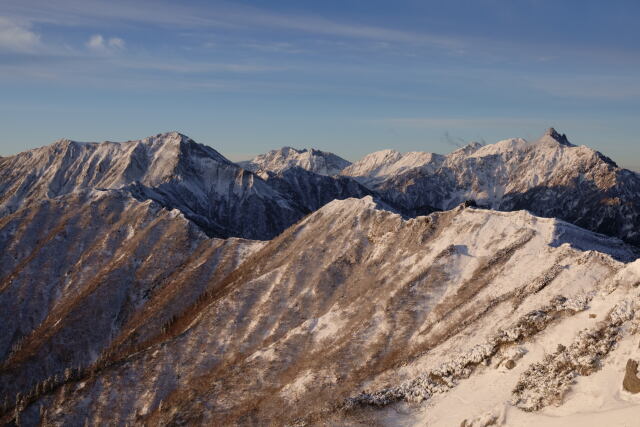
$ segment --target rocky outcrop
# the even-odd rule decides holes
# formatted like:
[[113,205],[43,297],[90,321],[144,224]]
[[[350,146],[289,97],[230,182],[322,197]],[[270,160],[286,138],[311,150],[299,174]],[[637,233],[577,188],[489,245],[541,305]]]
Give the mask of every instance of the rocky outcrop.
[[638,378],[638,362],[632,359],[629,359],[626,364],[625,375],[623,381],[623,389],[633,394],[640,393],[640,378]]

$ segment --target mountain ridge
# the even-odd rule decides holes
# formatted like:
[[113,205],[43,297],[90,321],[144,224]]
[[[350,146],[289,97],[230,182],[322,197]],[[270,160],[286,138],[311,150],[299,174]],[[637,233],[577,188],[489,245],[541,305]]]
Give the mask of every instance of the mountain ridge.
[[[151,199],[170,209],[177,208],[210,235],[221,237],[236,236],[255,238],[270,238],[305,214],[293,200],[278,193],[256,175],[239,167],[212,148],[199,144],[178,132],[169,132],[140,140],[123,142],[83,143],[63,139],[49,146],[4,158],[0,164],[0,211],[10,212],[25,203],[44,197],[55,197],[83,189],[111,189],[127,192],[141,200]],[[260,212],[260,221],[255,221],[251,211]]]
[[304,216],[332,200],[371,195],[409,217],[452,208],[467,199],[499,211],[526,209],[540,216],[558,217],[590,230],[621,238],[630,243],[640,246],[640,202],[640,175],[618,167],[615,162],[598,151],[571,144],[566,136],[551,128],[536,141],[513,138],[486,145],[471,143],[446,155],[423,152],[400,153],[394,150],[384,150],[370,154],[352,164],[331,153],[313,149],[298,150],[287,146],[256,157],[253,162],[240,163],[253,172],[236,165],[212,148],[195,142],[186,136],[176,132],[160,134],[140,140],[124,142],[85,143],[62,139],[49,146],[0,159],[0,212],[8,212],[31,198],[52,197],[79,188],[110,188],[128,192],[141,200],[151,199],[169,208],[176,207],[211,236],[270,239]]

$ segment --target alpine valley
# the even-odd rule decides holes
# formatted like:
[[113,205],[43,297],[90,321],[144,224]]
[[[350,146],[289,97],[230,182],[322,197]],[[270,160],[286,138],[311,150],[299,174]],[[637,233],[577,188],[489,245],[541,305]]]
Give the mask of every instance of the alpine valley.
[[177,132],[160,134],[137,141],[89,143],[65,139],[0,160],[0,423],[19,426],[131,425],[446,426],[573,426],[636,425],[640,411],[640,174],[620,167],[600,152],[572,144],[565,135],[549,128],[539,140],[510,139],[487,145],[472,143],[446,155],[388,150],[374,152],[353,163],[326,151],[286,147],[237,163]]

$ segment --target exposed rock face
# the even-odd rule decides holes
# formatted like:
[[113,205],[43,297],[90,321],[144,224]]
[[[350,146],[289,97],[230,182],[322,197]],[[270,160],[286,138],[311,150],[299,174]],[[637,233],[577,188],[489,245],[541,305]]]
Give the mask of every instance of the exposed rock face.
[[638,378],[638,362],[630,358],[627,362],[624,379],[623,380],[623,386],[624,390],[634,394],[640,393],[640,378]]

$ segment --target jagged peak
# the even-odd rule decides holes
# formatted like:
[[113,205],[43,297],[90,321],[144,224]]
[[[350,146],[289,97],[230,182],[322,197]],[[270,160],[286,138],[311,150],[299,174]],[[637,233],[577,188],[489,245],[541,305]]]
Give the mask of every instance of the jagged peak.
[[616,168],[619,167],[615,161],[596,150],[592,148],[583,145],[583,146],[578,147],[570,142],[565,134],[560,134],[555,128],[551,127],[546,130],[544,135],[538,142],[549,142],[557,144],[562,147],[568,147],[577,148],[582,150],[586,150],[590,152],[597,157],[602,161]]
[[561,134],[554,129],[556,128],[550,127],[545,132],[542,138],[543,140],[547,140],[551,139],[562,145],[571,147],[575,145],[570,143],[566,135],[567,134]]

